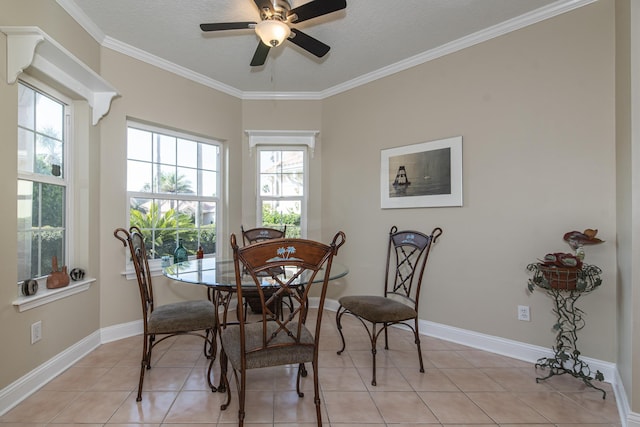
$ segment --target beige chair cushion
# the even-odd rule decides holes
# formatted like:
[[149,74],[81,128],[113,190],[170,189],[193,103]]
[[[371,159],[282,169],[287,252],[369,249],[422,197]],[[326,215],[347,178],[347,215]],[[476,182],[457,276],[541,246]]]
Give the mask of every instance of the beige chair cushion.
[[[247,354],[247,369],[251,369],[282,365],[313,362],[314,346],[314,340],[312,335],[304,325],[300,345],[280,347],[276,345],[293,342],[293,338],[281,331],[271,343],[269,348]],[[230,362],[235,369],[240,369],[240,329],[238,325],[230,325],[221,332],[221,342]],[[262,339],[263,323],[258,323],[245,324],[246,351],[262,348]],[[267,322],[268,337],[277,330],[278,326],[277,322]],[[292,322],[287,325],[288,330],[296,330],[297,322]]]
[[184,332],[211,329],[215,327],[216,320],[213,302],[206,300],[198,300],[194,301],[185,301],[168,304],[156,307],[150,316],[148,323],[148,333],[153,334]]
[[417,314],[413,308],[394,300],[380,296],[347,296],[339,299],[339,303],[346,309],[352,313],[373,323],[398,322],[415,318]]

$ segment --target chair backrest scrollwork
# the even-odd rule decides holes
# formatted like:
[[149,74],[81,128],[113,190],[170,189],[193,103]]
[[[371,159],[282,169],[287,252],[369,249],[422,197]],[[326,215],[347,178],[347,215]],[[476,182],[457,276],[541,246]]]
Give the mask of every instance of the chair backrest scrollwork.
[[406,230],[398,231],[396,225],[390,229],[389,238],[385,284],[385,296],[400,297],[413,305],[417,311],[424,272],[432,243],[434,243],[442,233],[442,228],[435,227],[430,235],[418,231]]
[[241,228],[243,243],[244,246],[254,243],[272,239],[283,238],[286,236],[286,224],[282,230],[273,228],[265,227],[259,227],[245,230],[242,225]]
[[147,253],[144,241],[144,236],[139,228],[135,226],[131,226],[128,231],[124,228],[117,228],[114,232],[114,236],[123,243],[125,247],[128,247],[136,275],[141,299],[144,323],[146,323],[149,315],[154,309],[154,300],[153,289]]
[[[338,232],[330,245],[306,239],[273,239],[242,247],[238,246],[235,235],[231,234],[231,245],[233,250],[237,288],[238,307],[242,305],[243,295],[242,277],[243,272],[250,276],[255,285],[262,304],[262,315],[263,333],[262,342],[249,344],[254,348],[242,348],[241,354],[251,351],[264,350],[272,346],[279,347],[290,345],[300,345],[305,322],[307,317],[309,291],[315,286],[320,288],[320,298],[315,326],[315,346],[319,336],[322,314],[333,257],[345,241],[344,232]],[[294,306],[290,314],[281,319],[273,303],[286,297],[291,297],[294,302]],[[275,321],[278,326],[275,332],[267,333],[267,325]],[[241,319],[240,324],[241,336],[244,336],[245,316],[237,316]],[[280,268],[284,274],[274,275],[269,273]],[[244,339],[240,340],[244,347]]]

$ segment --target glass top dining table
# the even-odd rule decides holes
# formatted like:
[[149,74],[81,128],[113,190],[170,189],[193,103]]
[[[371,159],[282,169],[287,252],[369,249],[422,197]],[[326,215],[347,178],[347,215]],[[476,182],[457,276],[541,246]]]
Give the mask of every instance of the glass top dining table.
[[[212,256],[211,258],[195,259],[173,264],[163,268],[163,274],[170,279],[182,282],[207,286],[221,290],[230,290],[236,287],[234,261],[227,259],[218,259]],[[348,270],[347,266],[337,261],[333,260],[329,277],[329,280],[336,280],[348,274]],[[249,274],[242,275],[243,289],[245,284],[248,287],[256,287]],[[319,273],[316,277],[316,281],[321,281],[323,275]],[[269,281],[265,277],[264,285],[269,286]]]
[[[179,263],[175,263],[163,268],[163,275],[176,281],[193,284],[206,286],[208,290],[208,297],[216,307],[222,308],[222,310],[216,310],[216,316],[222,316],[222,321],[217,317],[216,323],[220,328],[222,324],[228,324],[227,314],[231,299],[237,288],[236,283],[234,261],[227,259],[212,258],[194,259]],[[348,274],[348,268],[343,264],[333,260],[328,280],[336,280]],[[243,295],[255,295],[257,291],[256,286],[250,275],[244,274],[241,279]],[[273,283],[271,277],[264,277],[262,285],[267,288]],[[223,393],[226,389],[222,377],[216,390]],[[322,282],[324,275],[321,270],[316,276],[313,282]],[[224,362],[221,356],[220,360],[221,366]],[[308,284],[303,278],[302,283]]]

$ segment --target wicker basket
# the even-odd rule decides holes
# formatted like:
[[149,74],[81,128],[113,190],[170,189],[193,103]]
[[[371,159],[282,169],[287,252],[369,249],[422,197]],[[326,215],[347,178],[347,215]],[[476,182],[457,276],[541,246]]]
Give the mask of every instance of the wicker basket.
[[577,268],[564,268],[549,266],[540,266],[540,270],[549,283],[550,287],[554,289],[567,290],[575,290],[576,288],[578,273],[581,270]]

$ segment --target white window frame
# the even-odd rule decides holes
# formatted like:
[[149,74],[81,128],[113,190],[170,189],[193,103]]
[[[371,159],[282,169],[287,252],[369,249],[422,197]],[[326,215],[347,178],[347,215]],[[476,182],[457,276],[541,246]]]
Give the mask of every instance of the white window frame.
[[[310,170],[310,157],[312,158],[314,154],[316,139],[319,133],[319,130],[244,130],[248,138],[249,152],[251,156],[255,147],[263,146],[267,149],[284,149],[294,147],[302,147],[305,149],[304,166],[304,198],[301,217],[301,237],[306,238],[307,234],[308,214],[308,209]],[[256,189],[256,215],[257,227],[262,223],[262,213],[259,186],[259,159],[255,161]]]
[[[63,132],[63,162],[64,168],[63,179],[51,178],[34,172],[32,173],[17,170],[17,180],[23,180],[41,183],[57,185],[65,187],[64,226],[65,231],[64,236],[64,258],[58,260],[59,269],[64,265],[75,265],[75,260],[73,246],[69,243],[74,241],[74,222],[73,214],[74,210],[73,159],[72,155],[73,137],[72,127],[73,109],[73,101],[53,88],[38,80],[26,75],[22,75],[19,80],[19,83],[29,87],[35,91],[56,101],[64,105]],[[47,274],[43,273],[41,276],[32,278],[39,281],[39,285],[44,285]],[[24,279],[30,278],[19,278],[21,284]]]
[[[256,162],[255,166],[256,174],[256,226],[260,227],[263,223],[262,212],[262,205],[264,201],[285,201],[300,200],[301,204],[300,233],[302,238],[306,238],[307,234],[307,213],[309,186],[309,151],[307,146],[297,145],[261,145],[256,146]],[[303,151],[303,196],[262,196],[260,189],[260,169],[260,153],[263,151]]]
[[[91,109],[91,122],[94,126],[108,113],[112,100],[117,96],[117,92],[108,82],[38,27],[28,26],[0,26],[0,31],[6,35],[6,58],[7,72],[5,76],[8,84],[13,85],[19,77],[28,80],[27,73],[36,73],[65,91],[69,92],[74,104],[81,109],[85,108],[80,102],[85,102]],[[18,285],[17,299],[12,302],[20,313],[87,290],[96,279],[87,275],[83,279],[73,282],[64,288],[48,289],[44,286],[45,280],[41,280],[36,295],[30,296],[23,296]],[[79,226],[80,230],[73,239],[67,234],[67,258],[71,263],[82,257],[84,262],[88,261],[85,256],[89,244],[88,240],[82,232],[83,226],[73,215],[73,210],[68,210],[67,215],[68,232]],[[80,112],[78,123],[69,122],[70,135],[69,146],[74,144],[73,134],[79,130],[81,139],[90,137],[84,133],[85,120]],[[83,139],[81,145],[68,153],[67,162],[74,163],[72,151],[81,150],[84,159],[85,143]],[[68,194],[67,200],[72,203],[76,201],[74,194]],[[80,248],[74,257],[74,249],[77,245]],[[83,205],[86,201],[81,201],[75,205]],[[68,175],[70,183],[75,181]],[[74,174],[70,169],[68,174]]]
[[[130,202],[131,198],[156,198],[195,201],[208,201],[216,204],[215,216],[216,230],[216,252],[213,254],[205,254],[206,257],[218,255],[219,250],[218,245],[220,241],[218,239],[222,223],[222,195],[224,172],[222,169],[223,165],[222,161],[224,149],[223,142],[212,138],[203,137],[187,131],[177,131],[169,128],[151,124],[133,119],[127,120],[127,133],[129,128],[133,128],[168,136],[210,145],[217,147],[219,154],[217,160],[216,169],[218,176],[216,182],[216,197],[209,197],[180,193],[176,195],[171,195],[170,193],[150,192],[144,192],[126,191],[126,220],[130,227]],[[149,266],[152,271],[153,275],[159,275],[162,268],[162,259],[149,259]],[[132,261],[127,255],[125,267],[127,278],[131,279],[135,278]],[[198,162],[198,171],[202,167],[201,160],[199,157]],[[196,257],[193,255],[189,255],[190,260]],[[128,147],[129,141],[126,142]],[[172,258],[170,262],[174,262]]]

